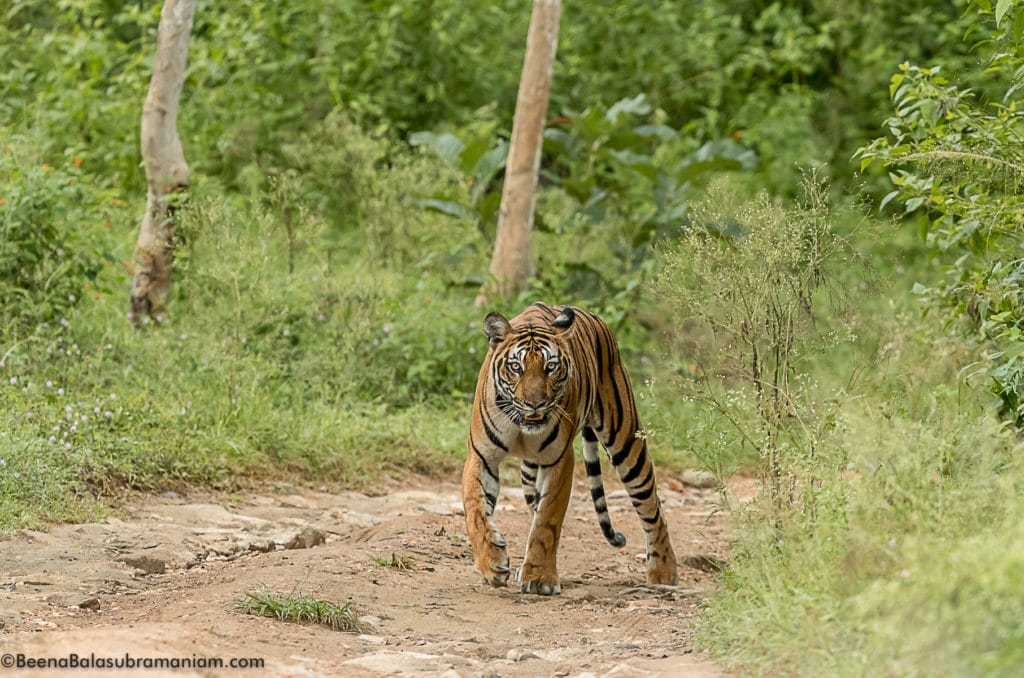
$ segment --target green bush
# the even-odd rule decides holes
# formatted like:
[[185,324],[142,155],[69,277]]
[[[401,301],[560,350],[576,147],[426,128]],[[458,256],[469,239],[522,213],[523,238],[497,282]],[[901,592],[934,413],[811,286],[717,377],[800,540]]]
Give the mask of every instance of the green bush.
[[115,255],[116,234],[113,223],[122,224],[122,204],[112,191],[95,189],[96,178],[88,169],[88,156],[69,149],[56,160],[35,152],[36,136],[25,138],[0,129],[0,183],[4,188],[0,198],[0,307],[5,309],[0,335],[14,338],[40,324],[66,322],[69,312],[83,297],[104,291],[97,277],[104,266],[121,265]]
[[[963,372],[968,376],[987,375],[998,398],[1000,412],[1019,427],[1024,425],[1024,302],[1020,292],[1024,263],[1020,255],[1019,222],[1024,203],[1019,196],[1024,174],[1020,143],[1019,109],[1024,78],[1024,3],[1000,1],[994,9],[1002,24],[972,15],[977,31],[991,30],[995,39],[986,45],[987,92],[998,94],[998,100],[946,79],[940,67],[925,68],[904,63],[893,77],[890,89],[895,111],[885,124],[891,136],[879,138],[859,151],[864,167],[877,160],[891,169],[890,178],[895,187],[882,201],[882,206],[898,197],[906,214],[915,214],[931,248],[947,263],[943,282],[918,284],[916,289],[931,306],[944,312],[974,341],[978,359]],[[985,15],[994,11],[990,2],[976,2],[971,5]]]

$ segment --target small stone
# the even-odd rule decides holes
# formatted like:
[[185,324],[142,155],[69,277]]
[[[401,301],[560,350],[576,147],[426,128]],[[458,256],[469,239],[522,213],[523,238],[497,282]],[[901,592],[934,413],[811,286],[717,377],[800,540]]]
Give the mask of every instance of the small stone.
[[360,626],[367,627],[378,627],[382,624],[382,620],[378,617],[370,615],[359,616],[357,620]]
[[160,574],[164,574],[167,569],[167,558],[162,554],[158,552],[147,551],[131,553],[120,557],[118,561],[123,562],[127,565],[142,571],[145,575]]
[[273,482],[273,490],[274,494],[283,495],[301,495],[303,492],[290,482]]
[[700,489],[709,489],[717,487],[718,483],[717,477],[712,472],[701,470],[687,470],[682,475],[681,480],[683,484]]
[[539,658],[537,654],[517,648],[510,649],[505,657],[510,661],[517,662],[529,659],[537,659]]
[[248,543],[248,550],[253,552],[266,553],[276,550],[276,545],[272,539],[256,539]]
[[386,645],[387,642],[386,639],[380,636],[365,634],[360,634],[357,639],[370,644],[377,645]]
[[324,544],[326,541],[326,535],[324,531],[318,528],[312,527],[307,527],[283,543],[284,549],[305,549]]
[[72,596],[69,602],[69,607],[77,607],[81,609],[88,610],[98,611],[101,606],[100,600],[96,596],[83,595],[78,596]]

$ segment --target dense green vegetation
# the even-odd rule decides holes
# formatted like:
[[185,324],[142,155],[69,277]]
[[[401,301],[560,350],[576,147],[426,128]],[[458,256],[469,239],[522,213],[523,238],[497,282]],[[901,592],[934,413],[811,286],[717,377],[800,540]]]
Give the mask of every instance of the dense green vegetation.
[[[762,475],[765,490],[755,502],[734,508],[736,542],[719,595],[707,603],[700,639],[722,662],[775,674],[1013,675],[1024,665],[1021,426],[1024,374],[1019,273],[1020,90],[1024,6],[1012,1],[652,2],[565,2],[538,201],[532,288],[520,298],[495,301],[506,314],[535,299],[580,304],[601,313],[616,329],[638,388],[653,453],[663,473],[691,464]],[[160,6],[154,2],[8,0],[0,19],[0,252],[0,531],[101,515],[125,489],[157,490],[199,484],[223,489],[286,474],[297,482],[371,488],[387,474],[454,476],[464,453],[468,403],[485,343],[474,299],[486,274],[530,3],[522,1],[475,5],[439,0],[198,4],[179,123],[192,176],[167,317],[137,330],[127,319],[130,257],[146,198],[137,140]]]

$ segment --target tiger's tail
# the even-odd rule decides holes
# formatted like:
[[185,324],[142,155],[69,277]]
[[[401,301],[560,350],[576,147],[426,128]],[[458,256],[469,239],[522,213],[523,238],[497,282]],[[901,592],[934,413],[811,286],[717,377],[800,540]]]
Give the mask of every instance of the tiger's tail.
[[601,529],[607,541],[613,546],[619,548],[625,546],[626,542],[625,536],[613,528],[608,509],[603,482],[599,454],[598,439],[594,429],[585,426],[582,430],[583,444],[583,455],[591,496]]

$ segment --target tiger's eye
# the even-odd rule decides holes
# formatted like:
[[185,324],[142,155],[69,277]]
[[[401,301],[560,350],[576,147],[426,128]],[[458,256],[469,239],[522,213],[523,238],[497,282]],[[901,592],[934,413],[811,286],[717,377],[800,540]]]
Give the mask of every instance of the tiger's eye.
[[511,361],[508,364],[509,370],[514,374],[518,375],[522,373],[522,366],[519,362]]

